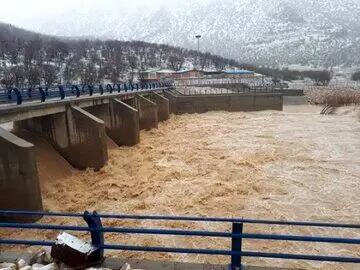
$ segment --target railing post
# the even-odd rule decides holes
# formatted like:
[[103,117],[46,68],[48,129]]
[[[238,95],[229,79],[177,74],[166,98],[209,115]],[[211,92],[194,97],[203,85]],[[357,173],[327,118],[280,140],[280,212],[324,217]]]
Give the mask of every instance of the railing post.
[[[241,255],[231,255],[231,265],[229,266],[229,270],[241,270],[242,266],[241,265]],[[241,252],[242,250],[242,238],[234,237],[232,237],[232,247],[231,251],[234,252]],[[243,231],[243,223],[232,223],[232,234],[235,234],[242,235]]]
[[91,230],[90,232],[91,234],[92,245],[98,248],[99,248],[99,253],[100,257],[99,260],[102,260],[104,255],[104,250],[102,247],[104,244],[104,235],[103,231],[98,230],[102,228],[102,223],[100,218],[96,211],[92,213],[87,212],[89,211],[85,211],[83,217],[86,222]]

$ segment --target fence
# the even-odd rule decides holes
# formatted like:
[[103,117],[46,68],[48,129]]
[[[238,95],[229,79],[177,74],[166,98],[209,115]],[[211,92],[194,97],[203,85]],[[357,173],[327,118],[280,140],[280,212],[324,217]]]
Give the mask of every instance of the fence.
[[[2,216],[44,216],[78,218],[82,218],[87,222],[88,226],[76,226],[49,224],[40,224],[36,223],[32,224],[10,223],[0,222],[0,228],[6,228],[32,230],[34,229],[47,230],[57,230],[85,232],[90,232],[93,245],[102,250],[118,250],[152,252],[178,253],[189,254],[220,255],[229,256],[230,260],[229,269],[241,269],[242,257],[269,258],[318,261],[327,262],[352,263],[360,264],[360,257],[354,257],[300,254],[278,253],[255,251],[244,251],[242,247],[243,245],[243,240],[258,240],[289,241],[338,244],[360,245],[360,238],[346,238],[323,236],[310,236],[282,234],[244,233],[244,227],[253,224],[286,226],[289,230],[291,226],[314,227],[346,229],[352,229],[356,230],[360,229],[360,224],[345,224],[335,223],[313,222],[280,221],[247,219],[180,216],[165,216],[110,214],[102,214],[85,212],[84,214],[76,213],[14,211],[0,210],[0,221]],[[227,250],[221,249],[202,249],[174,247],[142,246],[136,246],[116,244],[106,244],[104,233],[159,235],[198,237],[228,238],[231,249]],[[112,227],[106,227],[102,226],[102,219],[137,220],[177,221],[188,222],[211,222],[232,224],[231,232],[227,231],[182,230],[166,229],[138,228]],[[33,240],[5,239],[0,239],[0,244],[17,245],[50,246],[55,242],[46,240],[42,241]]]
[[95,94],[103,95],[109,93],[151,91],[172,88],[173,86],[173,82],[169,81],[146,83],[138,83],[134,84],[126,83],[110,84],[104,85],[100,84],[96,85],[61,85],[50,87],[44,87],[40,86],[35,88],[19,89],[15,88],[0,90],[0,104],[10,104],[15,103],[19,105],[26,101],[39,101],[44,102],[49,99],[64,99],[67,97],[79,97],[87,95],[91,96]]
[[220,86],[221,85],[246,85],[249,87],[258,87],[262,86],[271,85],[272,81],[268,78],[261,76],[263,77],[255,77],[233,78],[190,78],[178,80],[175,80],[175,85],[178,86],[185,86],[183,87],[194,86],[203,87],[216,85]]
[[243,87],[240,89],[235,89],[213,88],[206,88],[208,87],[194,88],[186,87],[177,89],[177,92],[183,95],[212,95],[233,94],[250,94],[271,93],[282,93],[282,90],[280,89],[268,86],[263,86],[265,87]]

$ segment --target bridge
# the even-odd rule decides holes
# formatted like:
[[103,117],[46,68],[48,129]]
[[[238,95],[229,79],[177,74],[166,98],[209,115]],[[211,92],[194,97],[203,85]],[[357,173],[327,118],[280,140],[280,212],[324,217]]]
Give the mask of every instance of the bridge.
[[74,168],[81,169],[92,168],[99,171],[108,161],[107,136],[119,146],[133,146],[140,142],[140,130],[148,130],[158,127],[158,121],[166,121],[171,113],[177,114],[188,113],[201,113],[213,110],[235,111],[272,110],[282,110],[282,94],[266,91],[253,93],[253,92],[234,91],[227,93],[195,95],[183,94],[177,90],[173,82],[166,81],[143,84],[86,85],[57,86],[52,88],[40,87],[36,89],[13,89],[0,91],[0,124],[13,121],[14,133],[0,127],[0,147],[1,151],[0,160],[0,209],[43,210],[36,161],[36,153],[32,144],[15,135],[19,131],[24,130],[32,132],[46,139]]

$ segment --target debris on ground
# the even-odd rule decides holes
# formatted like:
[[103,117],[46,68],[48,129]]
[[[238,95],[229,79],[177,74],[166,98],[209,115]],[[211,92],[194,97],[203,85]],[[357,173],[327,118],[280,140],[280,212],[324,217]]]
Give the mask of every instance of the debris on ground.
[[71,267],[77,267],[75,268],[83,267],[95,264],[101,262],[102,259],[101,250],[86,242],[70,234],[64,232],[58,236],[55,243],[51,249],[51,257],[58,261],[62,262]]
[[[34,262],[30,264],[27,264],[25,260],[21,259],[19,259],[16,263],[2,262],[0,262],[0,270],[68,270],[79,269],[71,267],[63,263],[59,262],[54,262],[46,264],[42,263]],[[98,267],[92,266],[94,267],[84,268],[79,268],[81,269],[90,270],[112,270],[112,269],[99,266]],[[129,263],[125,263],[120,269],[121,270],[143,270],[141,269],[136,269],[131,267]],[[34,258],[38,257],[38,254],[35,254]],[[53,257],[51,259],[54,261]]]

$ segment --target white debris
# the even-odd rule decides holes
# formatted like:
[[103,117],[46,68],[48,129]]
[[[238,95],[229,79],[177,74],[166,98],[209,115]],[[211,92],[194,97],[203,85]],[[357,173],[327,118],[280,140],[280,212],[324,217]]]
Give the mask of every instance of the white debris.
[[130,264],[126,263],[125,264],[120,270],[143,270],[141,269],[137,269],[131,268]]
[[44,265],[39,263],[36,263],[32,265],[32,270],[38,270],[42,268],[43,266],[44,268]]
[[0,263],[0,270],[16,270],[16,264],[12,263],[7,263],[3,262],[5,263]]
[[38,270],[59,270],[59,266],[55,263],[50,263],[52,264],[49,264],[37,269]]
[[27,266],[27,264],[25,260],[21,259],[19,259],[16,264],[18,269],[20,269],[26,266]]
[[120,270],[131,270],[131,268],[130,264],[126,263],[125,264]]

